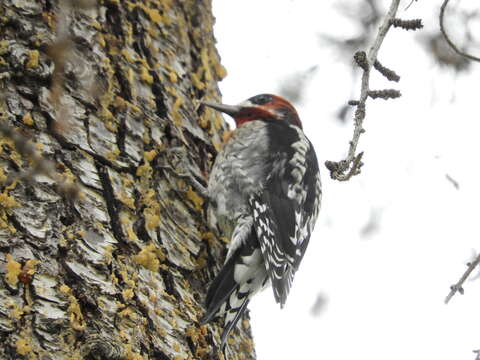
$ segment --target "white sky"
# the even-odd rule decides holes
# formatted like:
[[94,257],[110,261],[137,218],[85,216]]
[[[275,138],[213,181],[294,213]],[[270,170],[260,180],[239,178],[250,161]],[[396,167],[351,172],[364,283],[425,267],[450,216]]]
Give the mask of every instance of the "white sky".
[[[448,306],[442,303],[451,286],[465,270],[465,263],[480,246],[480,199],[478,87],[478,66],[471,72],[456,79],[452,74],[443,72],[432,62],[414,39],[422,34],[391,29],[380,53],[380,61],[401,75],[400,84],[390,83],[379,75],[374,75],[371,88],[398,88],[403,94],[401,99],[368,101],[365,133],[358,148],[365,151],[363,173],[345,184],[331,180],[323,164],[325,160],[340,160],[345,154],[353,130],[351,119],[344,126],[334,118],[339,106],[349,100],[352,84],[351,70],[335,51],[319,41],[319,34],[348,37],[355,34],[356,28],[332,7],[333,1],[255,0],[232,1],[214,0],[214,13],[217,20],[215,30],[219,51],[229,74],[221,84],[224,103],[236,103],[259,93],[278,92],[280,82],[293,73],[318,65],[318,70],[310,81],[304,101],[297,105],[307,135],[314,143],[323,173],[324,197],[321,213],[306,256],[296,278],[285,309],[277,308],[270,288],[256,297],[250,306],[258,360],[315,359],[329,360],[364,359],[372,360],[421,359],[475,359],[472,350],[480,348],[478,325],[480,321],[480,282],[466,282],[464,296],[456,295]],[[400,17],[407,18],[423,17],[428,34],[438,28],[432,15],[438,13],[440,2],[417,1],[405,12],[407,1],[401,4]],[[379,228],[369,237],[361,237],[361,231],[373,212],[380,213]],[[317,317],[310,314],[318,293],[327,297],[327,305]],[[461,185],[459,191],[446,179],[447,173]]]

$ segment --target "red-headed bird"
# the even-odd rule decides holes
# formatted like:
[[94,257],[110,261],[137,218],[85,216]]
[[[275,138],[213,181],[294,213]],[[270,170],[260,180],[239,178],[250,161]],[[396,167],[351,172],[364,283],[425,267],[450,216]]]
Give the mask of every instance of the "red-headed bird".
[[283,308],[295,274],[303,257],[319,212],[322,191],[318,163],[314,149],[302,130],[302,124],[294,107],[286,100],[276,95],[262,94],[252,97],[236,106],[203,102],[207,106],[231,116],[235,120],[237,127],[215,160],[208,182],[209,205],[208,214],[210,224],[231,240],[224,266],[211,284],[206,299],[206,312],[201,323],[207,322],[220,315],[225,315],[225,325],[221,340],[222,349],[230,332],[242,315],[253,295],[270,282],[272,286],[275,299]]

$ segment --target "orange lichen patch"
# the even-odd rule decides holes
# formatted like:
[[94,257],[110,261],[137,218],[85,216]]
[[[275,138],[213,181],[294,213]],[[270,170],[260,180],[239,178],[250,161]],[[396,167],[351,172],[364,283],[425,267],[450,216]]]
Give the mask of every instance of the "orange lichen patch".
[[39,63],[39,55],[40,55],[38,50],[32,50],[28,51],[28,60],[26,64],[25,65],[27,69],[34,68],[38,67]]
[[20,275],[22,267],[20,263],[14,260],[12,255],[7,253],[6,257],[7,261],[6,268],[7,271],[5,275],[5,279],[9,285],[13,286],[12,287],[16,286],[19,280],[18,276]]
[[204,199],[200,196],[193,190],[191,186],[190,186],[186,194],[188,200],[190,200],[194,205],[196,210],[200,211],[203,209]]
[[142,249],[138,254],[134,256],[134,262],[154,272],[158,271],[160,266],[160,262],[165,260],[165,255],[161,249],[157,247],[152,243]]
[[33,126],[34,124],[33,118],[32,117],[30,113],[31,112],[27,112],[22,118],[22,122],[26,125],[29,126]]
[[21,282],[25,284],[27,284],[31,282],[34,275],[36,271],[36,267],[40,262],[39,260],[33,259],[29,259],[25,264],[23,267],[21,272],[18,277]]
[[15,342],[16,352],[20,355],[24,356],[26,355],[32,351],[32,347],[30,343],[30,339],[24,338],[20,338]]
[[198,329],[191,325],[186,331],[186,336],[190,338],[195,345],[196,345],[195,354],[198,358],[203,358],[210,350],[207,342],[205,338],[207,332],[203,325]]
[[222,136],[222,140],[224,143],[225,144],[231,137],[233,133],[233,131],[228,130],[224,132]]

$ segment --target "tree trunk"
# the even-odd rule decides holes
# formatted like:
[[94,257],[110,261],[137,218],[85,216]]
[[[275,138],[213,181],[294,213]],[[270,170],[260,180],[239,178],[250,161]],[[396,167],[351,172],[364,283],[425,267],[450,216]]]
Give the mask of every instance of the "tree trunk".
[[[198,320],[204,311],[203,303],[208,284],[224,259],[224,243],[207,227],[204,208],[206,201],[202,194],[211,165],[227,127],[219,115],[198,107],[197,100],[219,98],[217,83],[225,74],[214,46],[210,0],[98,0],[1,0],[0,5],[0,216],[0,359],[222,359],[219,347],[221,323],[199,327]],[[231,359],[255,359],[248,321],[244,321],[230,340]]]

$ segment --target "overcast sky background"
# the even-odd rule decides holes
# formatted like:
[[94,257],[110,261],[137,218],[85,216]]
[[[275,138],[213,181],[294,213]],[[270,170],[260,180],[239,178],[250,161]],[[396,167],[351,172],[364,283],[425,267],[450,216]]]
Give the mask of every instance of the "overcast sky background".
[[[344,125],[335,116],[340,107],[359,92],[359,72],[353,79],[349,64],[351,57],[344,57],[318,38],[322,35],[351,37],[360,30],[332,6],[339,1],[279,0],[250,0],[236,1],[214,0],[215,32],[222,61],[228,72],[227,78],[220,83],[224,103],[236,103],[259,93],[278,93],[280,86],[295,73],[318,65],[317,71],[309,78],[304,99],[295,105],[303,121],[305,132],[315,146],[323,174],[324,197],[319,220],[285,308],[280,311],[270,288],[257,296],[249,306],[258,360],[315,359],[329,360],[366,359],[370,360],[423,359],[447,360],[475,359],[474,349],[480,348],[478,325],[480,321],[480,281],[465,283],[465,296],[456,295],[448,306],[443,303],[451,284],[455,283],[466,268],[465,264],[480,247],[480,178],[479,65],[473,65],[471,71],[457,76],[441,68],[429,57],[416,39],[438,29],[437,17],[441,1],[419,1],[404,10],[410,1],[401,2],[399,16],[407,19],[421,17],[425,25],[423,32],[416,33],[391,29],[378,55],[381,62],[401,75],[401,83],[391,83],[374,72],[371,81],[371,89],[396,88],[403,93],[398,100],[368,100],[365,132],[360,141],[359,150],[365,152],[362,174],[343,184],[332,180],[323,164],[325,160],[340,160],[345,156],[353,130],[352,115]],[[315,316],[311,311],[319,295],[325,304]],[[451,1],[455,4],[473,7],[473,2]],[[459,183],[459,190],[446,178],[447,174]]]

